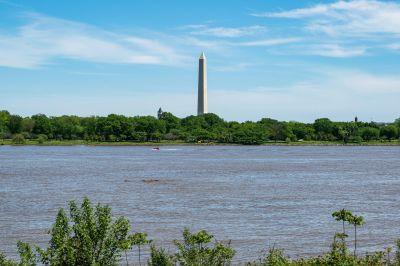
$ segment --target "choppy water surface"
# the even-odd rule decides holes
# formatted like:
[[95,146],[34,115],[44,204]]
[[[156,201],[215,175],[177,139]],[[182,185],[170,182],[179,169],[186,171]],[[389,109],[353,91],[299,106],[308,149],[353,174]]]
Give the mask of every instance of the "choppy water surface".
[[[0,146],[0,249],[10,256],[16,257],[16,242],[20,240],[42,244],[49,240],[46,232],[54,220],[58,208],[67,206],[67,201],[74,199],[80,200],[86,195],[94,201],[111,205],[114,215],[123,215],[129,218],[135,231],[146,231],[151,238],[173,250],[170,240],[180,237],[182,229],[186,226],[194,230],[205,229],[213,233],[218,240],[230,240],[237,251],[236,262],[259,257],[261,250],[273,245],[285,248],[286,252],[292,256],[310,255],[328,250],[334,231],[341,231],[341,225],[331,218],[332,211],[344,207],[365,216],[367,224],[359,231],[361,252],[383,248],[393,243],[400,235],[399,227],[400,217],[400,147],[325,147],[215,146],[207,147],[197,146],[161,147],[160,151],[154,151],[149,147],[36,147],[26,146],[20,147]],[[155,178],[159,182],[144,182]]]

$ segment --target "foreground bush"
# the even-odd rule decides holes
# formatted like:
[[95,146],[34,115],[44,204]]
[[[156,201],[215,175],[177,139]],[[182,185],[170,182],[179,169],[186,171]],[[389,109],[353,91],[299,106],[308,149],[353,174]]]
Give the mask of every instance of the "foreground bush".
[[[79,208],[73,200],[69,205],[69,216],[62,208],[58,212],[55,223],[50,231],[51,239],[47,248],[43,249],[36,246],[33,250],[29,244],[18,242],[18,249],[20,256],[20,261],[19,265],[36,265],[36,263],[41,263],[47,265],[118,265],[123,251],[130,249],[133,244],[132,240],[134,235],[129,235],[130,228],[129,221],[123,217],[118,218],[113,221],[110,207],[98,204],[94,209],[89,201],[86,197]],[[3,258],[2,264],[7,265],[13,265],[11,261],[7,261]]]
[[179,265],[229,265],[232,259],[235,254],[234,250],[228,246],[226,246],[221,243],[217,243],[210,245],[214,237],[203,230],[195,234],[191,234],[189,230],[185,229],[183,233],[184,238],[183,242],[175,240],[174,242],[178,249],[178,252],[174,255]]
[[313,258],[301,258],[296,260],[292,260],[284,255],[284,251],[280,249],[271,248],[264,257],[258,262],[248,263],[247,266],[267,266],[271,265],[278,266],[318,266],[334,266],[338,265],[345,266],[362,266],[395,265],[400,265],[396,262],[392,263],[387,258],[385,252],[378,252],[359,258],[352,256],[343,241],[341,234],[339,234],[334,237],[330,252]]
[[[129,221],[123,217],[112,219],[110,206],[98,204],[94,207],[86,197],[79,207],[73,200],[69,204],[69,215],[61,208],[58,213],[55,222],[49,232],[51,236],[48,247],[44,249],[37,246],[33,247],[26,243],[17,242],[18,252],[20,257],[19,262],[9,260],[0,251],[0,266],[34,266],[38,264],[59,266],[64,265],[81,266],[114,265],[135,265],[129,263],[127,253],[136,245],[139,264],[141,266],[141,247],[150,244],[150,256],[146,265],[155,266],[224,266],[231,265],[235,252],[230,246],[216,241],[213,236],[203,230],[193,233],[185,228],[183,232],[183,240],[175,240],[176,253],[171,254],[162,247],[158,248],[147,238],[147,233],[138,233],[130,234],[130,229]],[[273,247],[261,258],[257,261],[247,263],[246,266],[318,266],[331,266],[338,265],[347,266],[400,265],[400,240],[396,242],[397,250],[392,257],[390,248],[360,257],[357,256],[357,230],[364,222],[363,217],[355,215],[343,208],[331,215],[343,224],[343,232],[335,234],[330,251],[317,257],[296,259],[291,259],[285,255],[283,250]],[[353,225],[355,245],[351,253],[346,243],[345,223]]]

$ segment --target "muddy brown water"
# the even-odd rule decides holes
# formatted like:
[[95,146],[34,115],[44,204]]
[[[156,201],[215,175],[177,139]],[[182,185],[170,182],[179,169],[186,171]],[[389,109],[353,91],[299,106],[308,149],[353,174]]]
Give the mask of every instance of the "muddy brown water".
[[336,209],[347,208],[366,217],[366,224],[359,232],[359,252],[363,253],[392,245],[400,235],[400,147],[342,147],[214,146],[180,146],[162,147],[158,152],[148,147],[98,147],[76,146],[68,147],[0,146],[0,249],[11,257],[16,257],[16,242],[20,240],[43,245],[50,239],[46,233],[53,222],[58,209],[67,206],[67,202],[74,199],[81,201],[83,196],[88,196],[94,202],[109,204],[115,216],[123,215],[129,218],[134,231],[145,231],[157,244],[161,244],[173,251],[172,239],[180,239],[183,228],[188,227],[193,230],[205,229],[214,234],[217,240],[229,241],[236,250],[235,262],[257,259],[263,249],[274,246],[284,248],[286,253],[293,257],[314,255],[328,250],[334,233],[341,231],[341,224],[332,220],[331,213]]

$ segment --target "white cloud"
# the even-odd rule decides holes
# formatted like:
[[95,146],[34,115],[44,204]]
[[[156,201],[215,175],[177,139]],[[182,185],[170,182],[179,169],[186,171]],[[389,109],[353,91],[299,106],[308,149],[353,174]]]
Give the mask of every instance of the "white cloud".
[[387,34],[393,36],[398,37],[400,33],[400,4],[395,2],[387,1],[363,0],[355,0],[351,1],[342,1],[326,4],[320,4],[310,7],[290,10],[286,11],[271,13],[253,14],[257,16],[275,18],[302,19],[308,19],[307,29],[312,31],[325,33],[334,36],[342,35],[347,36],[361,36],[370,37],[376,34]]
[[219,40],[207,40],[191,37],[185,37],[181,39],[186,43],[184,44],[189,45],[197,47],[202,49],[206,49],[208,51],[219,51],[225,49],[229,46],[229,43],[225,41]]
[[277,38],[275,39],[265,39],[252,41],[244,42],[239,42],[234,45],[243,46],[270,46],[286,44],[298,42],[302,39],[298,38]]
[[226,38],[230,38],[248,36],[254,35],[265,31],[267,29],[263,26],[256,25],[244,27],[210,27],[206,25],[189,25],[184,27],[185,28],[190,29],[194,29],[190,33],[194,35],[200,35],[217,37]]
[[298,51],[307,54],[340,58],[360,56],[374,53],[380,49],[384,48],[390,51],[397,50],[397,46],[393,44],[399,40],[400,36],[400,3],[392,1],[362,0],[354,0],[344,1],[340,0],[335,2],[318,4],[309,7],[265,13],[251,14],[255,16],[269,18],[292,19],[296,20],[294,27],[297,31],[297,34],[302,37],[303,43],[301,46],[292,46],[292,51],[298,55]]
[[336,84],[341,88],[347,88],[345,89],[355,92],[353,93],[365,94],[365,96],[370,96],[375,95],[375,96],[391,94],[395,94],[400,97],[400,76],[380,75],[375,75],[363,72],[357,71],[353,71],[351,72],[340,72],[332,74],[327,74],[332,80],[336,80]]
[[104,30],[88,25],[71,21],[58,19],[34,14],[27,14],[31,22],[19,28],[15,34],[0,34],[0,66],[23,68],[36,68],[53,62],[57,58],[62,58],[104,63],[135,64],[176,65],[183,63],[187,58],[177,52],[171,47],[157,40],[142,38],[135,36],[123,35]]
[[320,44],[318,45],[312,45],[309,47],[305,48],[302,52],[306,54],[322,56],[328,57],[343,58],[361,56],[366,54],[367,49],[364,47],[346,47],[336,44]]
[[264,47],[284,45],[299,42],[302,40],[299,38],[278,38],[262,39],[251,41],[235,41],[213,40],[204,40],[196,38],[185,38],[186,45],[187,44],[193,45],[202,49],[206,49],[209,51],[214,51],[218,52],[223,51],[227,52],[227,49],[231,49],[235,47]]
[[254,65],[255,64],[245,63],[237,63],[233,64],[226,64],[222,66],[211,66],[209,69],[212,71],[225,72],[233,72],[242,71]]
[[387,48],[392,49],[390,50],[400,51],[400,43],[393,43],[388,45],[387,44]]

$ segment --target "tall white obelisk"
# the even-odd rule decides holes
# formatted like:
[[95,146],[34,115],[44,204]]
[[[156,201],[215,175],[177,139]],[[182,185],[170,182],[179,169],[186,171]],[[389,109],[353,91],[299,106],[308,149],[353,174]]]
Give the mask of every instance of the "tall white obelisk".
[[207,91],[207,75],[206,58],[204,52],[200,55],[199,61],[198,80],[198,115],[208,113]]

